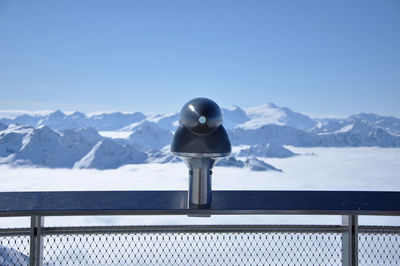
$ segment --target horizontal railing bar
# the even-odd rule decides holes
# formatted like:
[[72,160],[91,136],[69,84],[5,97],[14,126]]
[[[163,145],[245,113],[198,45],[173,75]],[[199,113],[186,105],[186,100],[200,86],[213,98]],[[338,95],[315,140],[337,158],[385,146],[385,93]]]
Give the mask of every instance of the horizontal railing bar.
[[265,214],[283,214],[306,215],[310,214],[323,215],[400,215],[400,192],[347,191],[213,191],[211,206],[207,209],[189,209],[187,205],[187,191],[71,191],[69,192],[0,192],[0,216],[57,216],[80,215],[187,215],[191,216],[204,215],[229,215],[246,214],[250,215]]
[[363,225],[365,226],[359,226],[359,233],[366,234],[400,234],[400,226],[367,226]]
[[131,233],[135,234],[158,233],[239,233],[342,233],[342,226],[338,225],[159,225],[155,226],[101,226],[79,227],[48,227],[43,229],[43,234],[46,235],[91,234],[126,234]]
[[[138,234],[145,233],[342,233],[344,229],[342,225],[153,225],[151,226],[94,226],[72,227],[45,227],[42,229],[44,235],[64,235],[103,234],[125,234],[134,233]],[[359,233],[366,234],[400,234],[400,226],[376,226],[364,225],[358,227]],[[2,228],[0,231],[0,237],[29,236],[30,232],[30,228]]]
[[1,228],[0,231],[0,237],[5,237],[22,236],[29,236],[30,234],[30,228]]

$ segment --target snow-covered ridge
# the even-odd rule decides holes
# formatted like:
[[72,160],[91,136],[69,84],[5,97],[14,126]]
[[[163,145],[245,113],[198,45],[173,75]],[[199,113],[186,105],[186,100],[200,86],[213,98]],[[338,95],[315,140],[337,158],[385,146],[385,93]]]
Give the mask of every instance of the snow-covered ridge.
[[[348,126],[361,120],[374,128],[381,128],[386,130],[392,134],[400,134],[400,119],[390,116],[382,116],[375,114],[362,113],[357,115],[353,115],[347,118],[314,118],[298,112],[295,112],[286,107],[280,107],[272,103],[243,109],[238,106],[234,106],[229,108],[222,108],[224,119],[224,126],[228,129],[240,128],[247,129],[257,129],[268,124],[272,124],[291,127],[302,130],[317,133],[338,133],[343,127]],[[144,120],[154,123],[166,130],[173,131],[178,125],[179,112],[166,114],[147,115],[140,112],[114,112],[85,114],[80,112],[44,111],[23,113],[23,111],[10,111],[2,110],[0,113],[0,124],[7,125],[14,123],[22,125],[27,125],[35,127],[45,125],[53,129],[60,130],[90,126],[99,131],[130,131],[134,124],[142,122]]]
[[[89,115],[79,112],[65,113],[60,110],[44,114],[22,114],[12,118],[0,118],[0,164],[8,164],[16,166],[26,164],[49,167],[106,168],[115,168],[125,164],[140,163],[170,163],[179,161],[169,153],[168,146],[172,142],[173,133],[178,125],[178,113],[152,115],[146,115],[140,112],[128,113],[117,112],[111,113],[98,113]],[[246,160],[255,156],[263,158],[284,158],[297,155],[282,145],[289,145],[303,147],[330,147],[363,146],[400,147],[400,119],[393,117],[365,114],[353,115],[347,118],[336,118],[314,119],[286,108],[271,103],[265,105],[244,109],[237,106],[222,109],[224,117],[224,123],[234,148],[234,154],[243,159],[227,161],[224,166],[244,166],[256,169],[270,169],[254,159]],[[256,164],[261,167],[249,167]]]

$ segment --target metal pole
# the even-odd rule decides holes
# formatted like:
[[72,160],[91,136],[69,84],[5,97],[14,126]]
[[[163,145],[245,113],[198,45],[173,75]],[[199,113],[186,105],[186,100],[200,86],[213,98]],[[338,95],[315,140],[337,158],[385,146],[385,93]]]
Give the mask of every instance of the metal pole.
[[358,216],[354,215],[342,215],[342,225],[344,228],[342,235],[342,266],[358,266]]
[[211,176],[212,172],[211,169],[203,168],[205,169],[190,169],[189,174],[189,183],[188,198],[189,206],[193,205],[196,206],[205,206],[210,204],[211,200]]
[[42,228],[44,225],[44,217],[42,216],[31,216],[30,240],[30,256],[29,265],[32,266],[42,266],[43,264],[43,243]]
[[205,209],[210,208],[211,199],[212,191],[212,186],[211,182],[212,178],[212,168],[216,161],[216,159],[208,157],[202,158],[184,158],[189,168],[189,178],[188,201],[188,207],[191,209]]

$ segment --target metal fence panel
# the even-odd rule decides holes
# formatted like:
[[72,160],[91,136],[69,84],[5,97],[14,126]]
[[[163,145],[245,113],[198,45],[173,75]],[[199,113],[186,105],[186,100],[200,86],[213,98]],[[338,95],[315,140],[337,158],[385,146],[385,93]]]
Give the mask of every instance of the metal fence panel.
[[[141,231],[126,233],[110,233],[102,232],[88,235],[78,234],[53,234],[46,234],[44,238],[44,259],[46,263],[57,265],[341,265],[341,233],[336,231],[320,233],[321,227],[317,230],[311,227],[290,230],[290,228],[286,228],[286,232],[277,232],[285,229],[266,231],[255,230],[251,232],[242,232],[237,228],[231,232],[225,227],[221,230],[227,232],[219,232],[215,226],[208,232],[204,227],[202,231],[196,230],[169,230],[163,231],[155,230],[147,232]],[[311,230],[307,232],[307,228]]]
[[0,233],[0,265],[4,266],[19,265],[29,265],[29,254],[30,244],[29,229],[2,229]]
[[359,236],[359,265],[400,265],[400,232],[399,227],[370,226],[369,226],[360,227]]
[[[180,225],[176,226],[115,226],[43,228],[44,256],[44,265],[341,265],[342,235],[344,228],[340,226],[268,225],[205,225],[201,226],[191,225],[187,226]],[[359,265],[400,265],[400,227],[364,226],[359,226]],[[0,266],[29,265],[29,248],[30,240],[28,227],[18,229],[0,229]]]

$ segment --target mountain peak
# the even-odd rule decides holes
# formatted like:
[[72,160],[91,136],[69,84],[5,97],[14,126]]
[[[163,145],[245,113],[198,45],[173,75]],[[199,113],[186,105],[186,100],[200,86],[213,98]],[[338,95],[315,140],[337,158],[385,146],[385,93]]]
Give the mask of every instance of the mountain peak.
[[250,120],[245,111],[238,106],[236,104],[235,106],[228,108],[222,108],[223,118],[224,122],[223,123],[225,128],[230,129],[235,127],[240,124],[242,124]]
[[276,109],[274,108],[280,108],[280,107],[271,102],[266,105],[270,108]]
[[230,107],[221,108],[223,109],[231,111],[242,110],[238,105],[234,105]]
[[61,117],[65,116],[65,112],[64,114],[61,110],[58,110],[54,111],[55,112],[49,114],[49,116],[55,117],[59,117],[63,116]]
[[78,111],[73,112],[70,116],[76,118],[82,118],[87,116],[83,113]]

